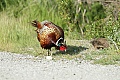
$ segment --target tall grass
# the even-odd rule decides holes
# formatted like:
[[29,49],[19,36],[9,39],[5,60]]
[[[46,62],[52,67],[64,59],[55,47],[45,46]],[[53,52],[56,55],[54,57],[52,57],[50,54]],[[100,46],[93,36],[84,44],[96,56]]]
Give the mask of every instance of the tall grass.
[[38,21],[48,20],[52,21],[60,26],[61,26],[62,21],[55,11],[56,5],[53,5],[53,3],[48,3],[51,1],[47,0],[30,0],[26,0],[24,4],[22,1],[18,2],[18,5],[14,5],[14,3],[12,6],[10,5],[6,2],[7,7],[0,12],[0,50],[5,51],[15,52],[26,53],[30,51],[31,54],[35,54],[42,51],[43,50],[38,48],[40,47],[38,40],[37,42],[36,34],[34,30],[35,30],[35,28],[31,26],[30,22],[34,20],[40,20]]

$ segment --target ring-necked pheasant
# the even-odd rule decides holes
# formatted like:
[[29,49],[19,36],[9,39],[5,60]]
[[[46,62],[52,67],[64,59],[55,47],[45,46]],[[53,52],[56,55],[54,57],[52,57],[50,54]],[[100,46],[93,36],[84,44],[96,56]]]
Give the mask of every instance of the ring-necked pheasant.
[[58,50],[62,51],[66,51],[66,47],[67,48],[65,43],[64,40],[64,32],[62,28],[49,21],[45,20],[45,21],[40,22],[36,20],[34,20],[33,22],[32,20],[32,25],[38,29],[36,29],[37,35],[38,41],[39,41],[42,48],[47,49],[48,49],[48,56],[53,55],[49,53],[49,49],[50,51],[52,47],[54,47]]

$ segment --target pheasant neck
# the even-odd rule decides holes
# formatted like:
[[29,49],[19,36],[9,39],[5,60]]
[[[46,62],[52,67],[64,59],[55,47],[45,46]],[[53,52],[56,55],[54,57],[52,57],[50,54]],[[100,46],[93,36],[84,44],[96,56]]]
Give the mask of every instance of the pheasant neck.
[[62,36],[61,38],[59,38],[55,44],[58,46],[60,46],[59,41],[64,39],[62,38]]

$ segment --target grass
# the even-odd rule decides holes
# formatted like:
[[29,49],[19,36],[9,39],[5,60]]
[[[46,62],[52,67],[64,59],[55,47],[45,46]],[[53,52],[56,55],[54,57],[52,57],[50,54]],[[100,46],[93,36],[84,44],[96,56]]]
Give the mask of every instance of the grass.
[[102,49],[104,50],[100,50],[91,52],[91,54],[86,54],[85,58],[86,60],[90,60],[94,62],[96,64],[108,65],[111,64],[111,65],[115,64],[119,64],[120,60],[120,53],[117,52],[117,51],[109,49]]
[[[31,26],[31,25],[29,22],[36,19],[40,21],[47,20],[49,20],[62,27],[65,31],[65,37],[67,42],[67,46],[68,46],[67,52],[55,52],[57,51],[53,48],[54,49],[50,52],[54,53],[53,56],[56,59],[62,59],[60,58],[68,59],[72,59],[79,58],[87,60],[91,60],[94,61],[95,64],[102,64],[106,65],[111,64],[120,64],[117,62],[120,62],[120,54],[115,51],[115,49],[107,49],[96,51],[94,51],[92,47],[87,40],[78,41],[81,38],[79,33],[75,32],[70,32],[65,29],[66,24],[62,24],[63,22],[61,18],[59,16],[57,12],[55,12],[56,6],[55,5],[51,6],[52,4],[53,3],[48,4],[47,0],[36,2],[38,0],[30,0],[26,3],[28,4],[25,6],[20,3],[19,6],[19,7],[12,6],[8,6],[8,8],[0,12],[0,51],[6,51],[13,52],[21,54],[28,54],[41,57],[46,55],[47,51],[48,50],[43,50],[40,46],[39,42],[37,40],[36,35],[35,28]],[[76,38],[78,40],[75,40]],[[73,38],[74,40],[72,40]],[[119,50],[118,52],[120,52]]]
[[47,9],[51,6],[47,4],[46,4],[49,0],[42,1],[38,1],[28,0],[29,1],[25,3],[28,5],[21,4],[23,3],[21,2],[18,3],[20,4],[16,5],[20,7],[12,6],[7,5],[7,8],[4,10],[0,12],[0,43],[0,50],[3,51],[7,51],[19,53],[29,53],[34,55],[38,55],[37,51],[38,52],[42,51],[42,49],[40,48],[38,49],[39,45],[40,47],[38,40],[37,42],[36,34],[34,30],[36,29],[30,25],[32,24],[28,23],[34,20],[38,20],[40,21],[44,20],[48,20],[52,21],[57,24],[58,23],[59,23],[58,26],[62,21],[58,15],[55,15],[55,12],[51,9],[56,7],[54,6],[53,5],[50,10]]
[[115,51],[117,50],[113,49],[112,45],[107,49],[105,49],[95,50],[93,46],[90,44],[88,40],[74,40],[66,39],[68,47],[67,52],[61,53],[63,52],[57,52],[52,56],[56,59],[59,59],[64,58],[62,59],[67,59],[72,60],[70,59],[75,59],[79,58],[77,59],[87,60],[95,64],[108,65],[113,65],[115,64],[120,65],[120,53],[119,53],[120,51]]

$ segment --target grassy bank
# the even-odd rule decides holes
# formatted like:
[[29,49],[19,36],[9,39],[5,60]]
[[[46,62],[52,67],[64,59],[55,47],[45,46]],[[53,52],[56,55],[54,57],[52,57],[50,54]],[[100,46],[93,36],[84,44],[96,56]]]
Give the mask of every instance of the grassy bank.
[[[54,10],[55,6],[53,6],[49,9],[50,5],[46,4],[49,1],[37,1],[29,0],[31,1],[26,1],[23,5],[23,2],[22,1],[18,2],[18,4],[17,6],[13,4],[13,6],[10,6],[10,5],[6,3],[7,7],[2,11],[0,13],[0,44],[0,50],[5,51],[15,52],[22,53],[29,53],[27,52],[31,51],[30,54],[35,54],[40,51],[39,44],[36,37],[35,28],[33,28],[29,22],[33,21],[34,20],[40,20],[38,21],[48,20],[52,21],[57,24],[61,26],[60,23],[62,23],[62,21],[58,15],[52,10],[53,8]],[[39,51],[38,52],[36,48],[38,48]],[[52,5],[52,2],[51,4]]]
[[[82,37],[81,39],[81,34],[76,30],[73,31],[69,29],[73,25],[67,25],[60,16],[59,13],[59,11],[57,11],[57,5],[55,5],[55,1],[51,2],[48,0],[22,0],[18,0],[18,2],[12,3],[5,2],[5,4],[6,6],[2,8],[2,9],[0,12],[0,51],[6,51],[24,54],[28,54],[36,56],[41,56],[46,55],[47,51],[42,49],[40,46],[39,42],[37,40],[36,35],[35,28],[31,26],[30,22],[34,20],[38,20],[41,21],[45,20],[49,20],[60,26],[64,29],[65,35],[65,37],[67,41],[68,48],[67,52],[63,54],[62,52],[56,52],[53,48],[53,52],[57,54],[52,55],[57,59],[62,58],[70,59],[77,58],[96,61],[95,62],[95,63],[104,64],[115,64],[120,61],[120,57],[119,50],[115,51],[117,50],[112,46],[107,50],[100,50],[100,52],[94,51],[92,53],[93,47],[91,50],[92,44],[90,47],[90,44],[86,42],[82,42],[82,43],[75,40],[79,40],[83,39]],[[98,28],[95,26],[99,26],[99,24],[94,22],[92,25],[89,25],[89,24],[85,26],[86,28],[86,37],[90,39],[91,38],[90,34],[94,35],[97,32],[93,32],[90,30]],[[110,22],[106,25],[105,30],[108,30],[111,31],[106,27],[114,25]],[[115,38],[116,39],[117,37],[119,42],[119,31],[117,35]],[[116,27],[115,28],[116,31],[113,32],[115,32],[117,31]],[[13,2],[11,0],[9,1]],[[120,24],[116,25],[119,26],[119,25]],[[109,33],[106,34],[109,35]],[[6,1],[8,0],[3,0]],[[86,49],[89,48],[91,49]],[[102,58],[97,58],[100,57]],[[101,23],[100,21],[99,23]],[[96,31],[95,29],[94,31]],[[114,37],[113,35],[112,37]],[[72,40],[73,38],[74,40]],[[99,37],[99,34],[98,35]]]

